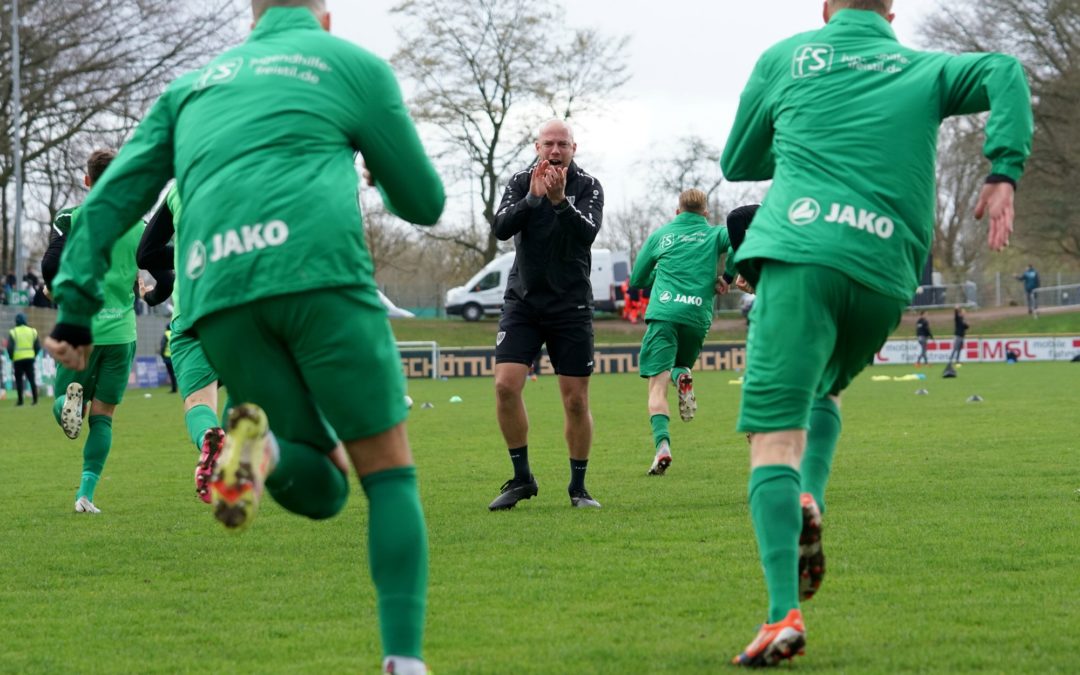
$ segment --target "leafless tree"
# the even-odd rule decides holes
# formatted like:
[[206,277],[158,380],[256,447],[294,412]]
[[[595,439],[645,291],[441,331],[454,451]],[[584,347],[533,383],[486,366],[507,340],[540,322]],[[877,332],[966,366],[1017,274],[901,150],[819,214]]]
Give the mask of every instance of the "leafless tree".
[[[105,144],[119,145],[167,83],[182,72],[200,67],[223,47],[238,40],[236,17],[246,10],[246,3],[229,0],[22,0],[19,30],[22,103],[21,129],[24,171],[28,189],[28,214],[46,230],[52,215],[82,178],[80,164],[86,157],[70,158],[67,153]],[[11,264],[13,257],[10,212],[14,210],[13,181],[12,54],[10,11],[0,12],[0,124],[0,191],[4,193],[0,263]]]
[[403,43],[392,60],[397,72],[416,86],[410,104],[417,119],[437,127],[444,143],[440,157],[448,178],[466,181],[478,196],[484,222],[461,224],[450,233],[429,234],[489,261],[498,253],[498,242],[490,232],[505,180],[522,167],[539,122],[552,117],[567,118],[602,105],[628,80],[624,51],[628,38],[606,36],[594,29],[569,29],[563,20],[564,11],[559,3],[538,3],[527,0],[405,0],[392,10],[403,20],[399,32]]
[[980,117],[959,117],[947,121],[942,127],[939,134],[937,169],[937,197],[934,228],[933,256],[936,266],[953,282],[961,283],[984,247],[983,227],[974,219],[974,210],[986,171],[985,162],[980,159],[985,121]]
[[1031,158],[1017,196],[1017,234],[1014,241],[1031,252],[1061,255],[1080,261],[1080,210],[1073,208],[1075,189],[1080,183],[1080,61],[1080,0],[963,0],[944,4],[923,25],[928,46],[955,51],[1001,51],[1017,55],[1024,64],[1032,88],[1036,131]]

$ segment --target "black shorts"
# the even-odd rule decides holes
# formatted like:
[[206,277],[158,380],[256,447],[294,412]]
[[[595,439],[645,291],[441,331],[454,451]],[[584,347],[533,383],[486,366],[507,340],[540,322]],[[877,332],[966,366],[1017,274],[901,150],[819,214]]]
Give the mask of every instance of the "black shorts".
[[519,363],[527,366],[531,365],[545,344],[555,374],[587,378],[592,373],[594,361],[592,312],[549,316],[542,316],[521,305],[506,303],[503,307],[496,342],[496,363]]

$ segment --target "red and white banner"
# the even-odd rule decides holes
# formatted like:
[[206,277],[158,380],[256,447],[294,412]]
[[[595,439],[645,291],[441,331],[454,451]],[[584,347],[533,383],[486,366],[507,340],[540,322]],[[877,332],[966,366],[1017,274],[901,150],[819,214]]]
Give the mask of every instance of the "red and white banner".
[[[1070,361],[1080,355],[1080,337],[1006,337],[1002,338],[973,338],[964,340],[959,361],[964,362],[1004,362],[1008,351],[1018,352],[1020,361]],[[920,346],[916,339],[902,340],[889,340],[875,357],[875,364],[914,364],[920,353]],[[929,363],[946,363],[953,349],[954,339],[931,339],[926,346]]]

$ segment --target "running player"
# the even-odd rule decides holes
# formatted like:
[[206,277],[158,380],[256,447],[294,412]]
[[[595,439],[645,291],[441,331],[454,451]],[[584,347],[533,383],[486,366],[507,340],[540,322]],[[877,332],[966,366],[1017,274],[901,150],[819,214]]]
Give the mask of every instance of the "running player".
[[659,228],[648,237],[636,259],[630,281],[631,286],[637,288],[651,287],[651,298],[645,317],[647,325],[639,356],[639,374],[648,380],[648,403],[655,453],[648,475],[664,475],[672,460],[669,427],[668,383],[674,383],[678,392],[680,416],[684,422],[692,421],[697,407],[691,369],[697,359],[712,322],[715,293],[727,293],[729,281],[717,274],[720,258],[730,251],[730,241],[726,227],[712,226],[708,223],[707,195],[699,189],[690,189],[680,193],[675,220]]
[[175,171],[185,215],[178,233],[182,304],[207,357],[239,403],[230,414],[228,436],[210,485],[215,515],[229,529],[250,525],[264,487],[285,509],[313,518],[328,518],[342,510],[349,484],[330,457],[339,437],[343,439],[370,503],[368,548],[379,604],[385,670],[401,675],[426,672],[421,653],[428,569],[426,532],[404,420],[406,412],[401,362],[374,280],[371,258],[364,247],[355,157],[360,152],[391,213],[416,224],[433,225],[445,206],[443,187],[423,149],[389,66],[368,52],[329,35],[330,17],[322,0],[252,0],[255,27],[247,42],[215,58],[205,69],[174,81],[151,110],[84,208],[88,231],[73,233],[55,291],[62,317],[47,345],[57,358],[75,367],[84,366],[92,337],[85,318],[100,304],[99,283],[108,246],[121,233],[113,220],[146,211]]
[[735,259],[741,273],[756,290],[748,338],[748,361],[738,427],[751,435],[750,511],[769,594],[768,618],[753,641],[732,661],[747,666],[773,665],[802,652],[806,637],[799,601],[815,594],[825,571],[820,539],[825,488],[840,430],[839,396],[893,331],[918,284],[931,242],[935,188],[935,142],[940,121],[949,116],[991,110],[984,153],[992,164],[974,215],[990,214],[990,249],[1005,247],[1012,228],[1014,190],[1030,150],[1032,123],[1030,94],[1020,62],[1003,54],[952,54],[921,52],[899,45],[891,28],[893,0],[827,0],[824,4],[825,27],[781,42],[761,56],[745,89],[721,162],[727,179],[774,181]]
[[[111,251],[111,261],[102,285],[103,304],[93,317],[91,325],[96,339],[96,346],[85,369],[77,370],[58,363],[54,386],[56,392],[65,392],[55,398],[53,408],[55,418],[69,438],[75,439],[81,431],[89,403],[89,432],[83,446],[83,468],[74,506],[75,513],[98,514],[101,510],[94,504],[96,488],[112,445],[112,422],[116,407],[121,403],[127,387],[136,345],[135,290],[138,271],[135,252],[145,224],[136,216],[131,222],[138,224],[116,228],[123,233]],[[55,218],[49,247],[42,259],[43,276],[47,287],[51,287],[66,242],[71,233],[81,228],[82,206],[60,210]],[[90,189],[97,183],[117,154],[113,149],[102,149],[93,152],[88,159],[84,183]]]

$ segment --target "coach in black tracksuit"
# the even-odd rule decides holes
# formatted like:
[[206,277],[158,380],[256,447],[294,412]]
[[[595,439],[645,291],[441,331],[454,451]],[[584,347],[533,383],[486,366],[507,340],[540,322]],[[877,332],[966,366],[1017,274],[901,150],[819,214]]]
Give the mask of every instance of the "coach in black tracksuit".
[[592,420],[588,400],[588,381],[593,368],[593,297],[590,279],[592,245],[601,226],[604,196],[600,183],[573,162],[576,147],[570,127],[558,119],[541,125],[536,143],[537,160],[532,167],[515,175],[507,186],[492,229],[497,238],[504,241],[514,237],[516,256],[508,278],[496,344],[495,378],[498,420],[514,467],[514,477],[503,485],[499,496],[488,506],[492,510],[508,509],[539,492],[528,462],[528,420],[522,396],[529,366],[545,344],[558,379],[565,413],[565,435],[570,454],[571,480],[568,489],[572,507],[597,508],[601,505],[587,493],[584,482],[592,435]]

